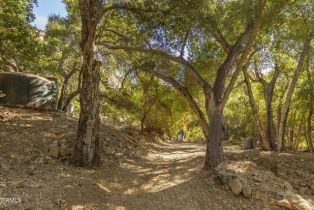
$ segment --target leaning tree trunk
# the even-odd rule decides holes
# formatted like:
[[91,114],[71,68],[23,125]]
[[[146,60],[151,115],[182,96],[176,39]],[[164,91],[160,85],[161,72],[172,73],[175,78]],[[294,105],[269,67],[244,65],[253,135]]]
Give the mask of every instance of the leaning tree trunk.
[[314,86],[311,75],[310,68],[310,56],[308,56],[307,59],[306,63],[306,67],[307,77],[309,81],[309,88],[310,90],[308,106],[309,108],[307,119],[306,134],[306,136],[308,140],[308,144],[310,152],[314,152],[313,142],[312,137],[312,121],[313,109],[314,103],[313,105],[314,99]]
[[[294,90],[298,79],[302,69],[305,58],[309,51],[311,39],[313,37],[311,37],[305,41],[302,52],[299,59],[297,67],[287,93],[284,105],[282,112],[278,131],[277,138],[277,152],[281,152],[284,141],[284,134],[286,125],[286,121],[288,114],[291,101]],[[313,36],[312,33],[311,36]]]
[[58,104],[57,109],[59,110],[63,110],[65,98],[68,84],[69,83],[69,79],[67,78],[65,78],[62,84],[60,95],[58,102]]
[[255,121],[255,123],[257,127],[259,136],[262,146],[263,149],[266,150],[270,150],[271,148],[268,141],[267,140],[265,135],[265,131],[262,123],[260,117],[258,108],[255,102],[251,84],[249,80],[249,76],[246,68],[243,69],[244,77],[244,81],[246,85],[247,89],[248,97],[249,95],[249,100],[251,108]]
[[101,63],[96,58],[96,48],[95,44],[97,23],[97,19],[95,16],[97,8],[97,1],[80,1],[81,16],[82,22],[82,36],[81,47],[83,56],[82,75],[82,87],[80,91],[80,107],[81,109],[77,133],[77,137],[71,161],[74,165],[81,166],[87,166],[98,165],[100,162],[99,139],[98,132],[99,134],[100,119],[99,115],[100,109],[100,67]]

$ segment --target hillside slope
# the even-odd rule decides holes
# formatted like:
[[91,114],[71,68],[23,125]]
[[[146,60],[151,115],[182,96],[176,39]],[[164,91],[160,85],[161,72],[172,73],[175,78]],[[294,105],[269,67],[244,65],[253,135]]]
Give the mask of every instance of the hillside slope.
[[118,128],[102,125],[100,136],[103,143],[102,166],[96,169],[75,168],[68,164],[68,156],[71,151],[71,144],[75,138],[76,120],[66,117],[63,113],[48,111],[39,111],[17,108],[0,107],[0,198],[17,198],[21,200],[6,202],[0,201],[0,208],[7,209],[133,209],[187,209],[282,209],[276,203],[283,198],[281,194],[289,180],[294,192],[300,194],[308,208],[314,200],[314,156],[306,153],[286,153],[278,154],[271,152],[263,152],[258,150],[244,151],[236,146],[225,147],[226,161],[216,170],[231,172],[246,180],[252,191],[251,198],[246,198],[241,195],[235,196],[227,185],[221,184],[217,179],[217,172],[211,173],[202,169],[205,146],[201,144],[176,144],[162,140],[159,136],[150,134],[140,135],[138,131],[133,128]]

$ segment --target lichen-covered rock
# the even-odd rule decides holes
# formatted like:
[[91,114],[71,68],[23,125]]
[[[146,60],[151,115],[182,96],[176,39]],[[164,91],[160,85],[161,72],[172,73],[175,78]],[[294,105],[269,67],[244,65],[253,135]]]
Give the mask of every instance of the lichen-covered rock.
[[242,185],[239,179],[237,178],[235,178],[229,182],[228,185],[232,191],[235,195],[239,195],[241,193],[242,189]]

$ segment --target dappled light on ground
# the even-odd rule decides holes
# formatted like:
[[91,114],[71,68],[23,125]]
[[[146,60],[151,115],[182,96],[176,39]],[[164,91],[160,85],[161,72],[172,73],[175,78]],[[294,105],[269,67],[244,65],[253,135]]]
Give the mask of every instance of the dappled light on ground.
[[[303,188],[314,183],[314,176],[313,155],[305,153],[286,153],[264,152],[257,149],[245,151],[238,146],[231,146],[225,147],[225,162],[219,166],[221,170],[234,171],[238,176],[246,179],[253,189],[252,198],[248,199],[241,196],[234,196],[228,187],[217,182],[215,175],[203,169],[205,149],[205,144],[172,143],[153,140],[154,136],[150,135],[143,136],[137,133],[109,127],[102,125],[100,138],[104,140],[103,165],[98,168],[76,168],[67,164],[67,159],[63,157],[55,158],[47,148],[57,139],[62,138],[66,143],[70,143],[75,136],[76,122],[57,112],[42,113],[30,110],[17,109],[11,110],[0,107],[8,114],[4,121],[5,126],[0,126],[1,151],[0,158],[1,167],[8,169],[0,172],[0,192],[5,196],[19,195],[23,201],[22,208],[53,209],[78,208],[83,207],[87,209],[122,209],[126,210],[141,209],[183,210],[200,209],[281,209],[277,205],[277,201],[281,198],[278,194],[283,188],[284,181],[289,181],[306,202],[313,203],[313,195],[307,195]],[[32,126],[27,127],[9,126],[9,124],[23,124],[25,120]],[[134,139],[140,139],[140,147]]]

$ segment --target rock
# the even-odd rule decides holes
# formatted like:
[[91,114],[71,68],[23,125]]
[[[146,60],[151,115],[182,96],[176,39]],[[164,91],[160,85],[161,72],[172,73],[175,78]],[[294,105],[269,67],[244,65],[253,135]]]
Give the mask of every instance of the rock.
[[252,196],[252,189],[250,185],[248,184],[247,180],[243,179],[240,179],[240,181],[242,185],[242,192],[243,196],[247,198],[251,198]]
[[257,182],[261,182],[263,181],[259,178],[255,176],[252,177],[253,181]]
[[210,186],[212,186],[214,183],[213,179],[210,177],[207,178],[206,179],[205,177],[204,182]]
[[135,156],[138,158],[140,158],[142,156],[142,152],[140,150],[136,150],[135,152]]
[[290,191],[286,191],[284,195],[284,199],[286,199],[289,203],[291,207],[291,209],[302,210],[313,210],[314,208],[314,204],[307,200],[301,197],[301,196]]
[[84,210],[84,206],[80,205],[72,205],[71,210]]
[[12,183],[12,186],[15,188],[21,188],[25,186],[25,185],[23,180],[18,180],[20,181],[16,181]]
[[249,172],[253,170],[256,166],[256,164],[250,161],[246,161],[244,164],[245,171]]
[[30,176],[36,175],[35,174],[33,170],[32,170],[26,170],[26,174]]
[[54,141],[56,142],[54,142],[50,145],[48,149],[49,155],[55,158],[58,158],[59,156],[59,147],[58,142]]
[[232,173],[221,171],[218,173],[218,178],[221,183],[223,184],[227,184],[232,180],[236,178],[236,175]]
[[8,185],[4,182],[0,182],[0,190],[2,188],[6,188],[7,186]]
[[291,184],[287,181],[283,183],[283,188],[284,186],[285,191],[293,191],[293,188]]
[[277,191],[277,195],[281,198],[283,198],[285,196],[285,192],[280,190],[281,191]]
[[247,198],[251,198],[252,196],[252,190],[251,186],[247,185],[242,187],[242,192],[243,196]]
[[232,191],[235,195],[239,195],[241,193],[242,189],[242,185],[239,179],[237,178],[235,178],[229,182],[228,185]]
[[310,187],[301,187],[299,191],[301,195],[302,194],[307,195],[311,195],[311,191]]
[[287,175],[285,173],[281,172],[277,172],[276,175],[278,177],[285,180],[286,178],[287,180]]
[[104,146],[104,153],[107,154],[111,154],[115,151],[110,147],[106,146],[105,148]]
[[39,157],[41,158],[38,158],[37,162],[36,160],[37,164],[45,165],[43,164],[48,164],[49,163],[49,159],[44,157]]
[[277,204],[278,206],[286,208],[291,209],[291,206],[288,200],[287,199],[283,199],[277,202]]
[[0,162],[0,164],[1,168],[5,171],[9,171],[10,169],[10,165],[9,165],[5,162]]
[[123,157],[125,155],[122,153],[115,153],[114,156],[119,159]]
[[70,156],[72,152],[72,149],[70,148],[64,147],[60,147],[59,150],[59,155],[62,157]]

